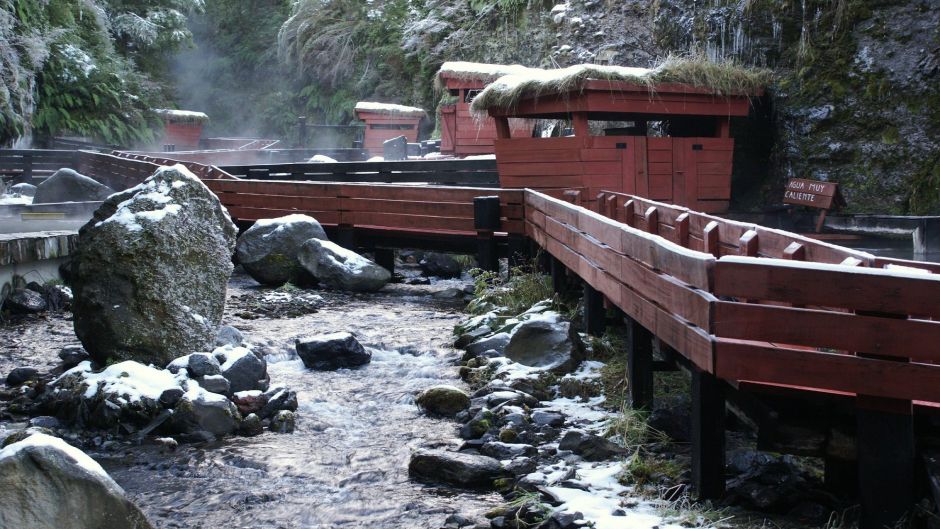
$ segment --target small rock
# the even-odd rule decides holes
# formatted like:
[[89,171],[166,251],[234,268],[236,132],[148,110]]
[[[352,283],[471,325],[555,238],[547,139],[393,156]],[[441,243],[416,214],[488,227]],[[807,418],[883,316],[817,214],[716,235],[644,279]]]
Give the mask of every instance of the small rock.
[[447,417],[453,417],[458,413],[466,409],[470,406],[470,398],[468,394],[459,388],[447,385],[439,385],[427,389],[420,393],[416,398],[416,403],[429,414]]
[[284,410],[293,412],[298,409],[297,392],[281,387],[276,387],[263,394],[267,401],[260,412],[260,417],[264,419],[274,416],[278,412]]
[[238,411],[234,404],[223,396],[207,392],[200,392],[194,398],[184,397],[178,402],[170,419],[171,424],[179,431],[190,435],[202,432],[207,432],[213,436],[232,434],[238,428]]
[[61,349],[58,355],[62,363],[62,367],[66,370],[73,368],[82,362],[90,359],[89,355],[81,345],[67,345]]
[[184,367],[191,378],[197,378],[212,375],[219,375],[221,372],[221,367],[218,360],[212,354],[206,353],[194,353],[176,359],[167,365],[167,369],[174,374]]
[[31,184],[25,183],[19,183],[10,187],[9,192],[17,194],[21,196],[27,196],[31,197],[35,195],[36,190],[36,186]]
[[244,347],[222,348],[216,350],[215,355],[221,362],[221,375],[228,379],[231,385],[231,392],[236,392],[267,389],[268,379],[266,362]]
[[466,352],[471,358],[482,354],[487,351],[492,350],[502,353],[510,341],[511,336],[507,333],[498,333],[498,334],[482,338],[471,343],[466,348]]
[[564,416],[560,413],[537,410],[532,413],[531,418],[532,422],[541,426],[561,427],[564,423]]
[[215,340],[215,345],[218,347],[229,345],[237,347],[244,345],[244,336],[239,330],[231,326],[225,325],[220,327]]
[[295,415],[293,412],[286,410],[282,410],[277,412],[271,420],[270,431],[283,434],[293,433],[295,429]]
[[221,375],[207,375],[197,380],[197,381],[200,386],[207,391],[218,394],[225,395],[230,395],[231,385],[228,379]]
[[509,476],[497,460],[486,456],[440,450],[420,450],[412,455],[409,465],[409,474],[411,478],[423,483],[444,483],[463,488],[492,488],[495,480]]
[[516,476],[521,476],[533,473],[537,470],[537,463],[534,458],[526,457],[516,457],[506,466],[506,470]]
[[164,408],[169,409],[173,408],[177,405],[184,395],[184,391],[180,388],[171,388],[163,391],[158,399],[160,403]]
[[74,297],[71,288],[60,284],[49,284],[44,287],[43,294],[47,302],[48,308],[53,311],[70,310]]
[[566,433],[559,443],[559,450],[569,450],[588,461],[602,461],[625,455],[628,452],[623,448],[602,437],[577,430],[573,430]]
[[416,277],[414,278],[409,278],[404,281],[404,284],[409,285],[430,285],[431,282],[429,278],[423,277]]
[[423,273],[428,276],[443,278],[455,278],[460,276],[461,270],[460,264],[452,257],[446,254],[438,253],[426,253],[419,263]]
[[30,427],[44,428],[50,430],[56,430],[62,427],[61,422],[57,418],[50,416],[38,416],[30,419],[28,423]]
[[558,373],[564,373],[572,371],[578,366],[584,355],[584,348],[579,336],[572,328],[570,323],[565,321],[551,321],[543,319],[530,319],[518,325],[504,350],[505,355],[512,360],[526,366],[542,368]]
[[315,238],[311,238],[302,245],[297,255],[298,260],[307,271],[322,284],[335,289],[368,292],[373,292],[379,290],[387,284],[392,277],[388,270],[350,250],[344,248],[332,242]]
[[461,289],[453,288],[449,288],[432,293],[432,297],[439,299],[460,299],[464,297],[464,293]]
[[18,314],[32,314],[41,312],[47,309],[47,304],[42,295],[32,290],[26,289],[17,289],[5,300],[4,305],[11,313]]
[[108,196],[114,193],[112,189],[87,176],[78,173],[72,169],[62,168],[36,186],[33,204],[50,203],[75,202],[93,202],[105,200]]
[[232,400],[242,415],[246,416],[250,414],[260,414],[262,410],[269,400],[267,395],[258,390],[237,392],[232,395]]
[[259,416],[253,413],[250,413],[243,419],[239,426],[239,434],[246,436],[255,436],[263,434],[263,427],[262,422]]
[[28,367],[22,367],[20,368],[16,368],[11,371],[6,378],[6,384],[12,387],[19,386],[29,381],[35,380],[39,377],[39,372],[36,368]]
[[480,452],[485,455],[501,460],[513,459],[519,457],[531,457],[537,455],[537,449],[531,445],[523,444],[513,444],[498,441],[486,443],[481,447]]
[[298,354],[307,368],[318,370],[331,370],[356,367],[369,363],[371,359],[371,353],[367,352],[351,333],[345,332],[338,332],[330,334],[309,337],[298,339],[295,346]]

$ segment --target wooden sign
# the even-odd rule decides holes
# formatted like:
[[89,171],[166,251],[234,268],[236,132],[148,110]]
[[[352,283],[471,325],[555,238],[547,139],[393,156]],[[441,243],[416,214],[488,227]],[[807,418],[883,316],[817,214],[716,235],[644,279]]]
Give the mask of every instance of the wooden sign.
[[807,206],[822,209],[831,209],[845,205],[844,200],[839,192],[837,183],[823,182],[804,179],[790,179],[787,184],[783,203]]
[[822,209],[816,223],[816,232],[820,234],[827,212],[831,209],[838,208],[845,205],[845,201],[840,192],[837,183],[815,181],[804,179],[790,179],[787,184],[783,201],[787,204],[801,205],[815,208]]

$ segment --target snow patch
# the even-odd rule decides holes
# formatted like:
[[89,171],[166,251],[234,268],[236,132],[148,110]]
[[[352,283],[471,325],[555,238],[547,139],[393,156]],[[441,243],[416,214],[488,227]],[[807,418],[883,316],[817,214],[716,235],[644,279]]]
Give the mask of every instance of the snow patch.
[[46,434],[39,433],[35,433],[21,441],[11,444],[0,450],[0,460],[12,457],[24,449],[32,447],[47,447],[60,451],[69,457],[76,465],[93,474],[103,478],[110,482],[114,482],[107,473],[96,461],[80,450],[70,445],[63,440]]
[[91,372],[91,361],[84,361],[77,366],[67,371],[52,383],[54,385],[67,376],[73,374],[80,374],[87,386],[83,398],[90,399],[100,393],[117,395],[120,401],[129,402],[136,402],[143,398],[158,400],[162,393],[168,389],[181,388],[179,379],[168,371],[144,365],[134,361],[125,361],[114,364],[97,373]]
[[394,104],[373,102],[358,102],[355,106],[355,111],[374,112],[388,114],[395,114],[399,115],[421,117],[426,116],[426,112],[420,108]]
[[318,154],[311,157],[308,161],[308,163],[337,163],[337,160],[324,155]]

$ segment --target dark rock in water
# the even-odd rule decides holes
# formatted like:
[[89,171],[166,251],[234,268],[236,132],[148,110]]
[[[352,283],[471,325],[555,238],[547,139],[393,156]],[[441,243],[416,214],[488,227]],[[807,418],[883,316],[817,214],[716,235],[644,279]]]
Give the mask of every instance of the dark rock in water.
[[361,256],[354,252],[329,241],[311,238],[302,245],[297,255],[299,262],[320,284],[336,289],[353,291],[370,292],[378,291],[386,285],[391,278],[390,272],[383,267]]
[[530,474],[537,470],[537,463],[536,459],[528,457],[516,457],[506,466],[506,470],[516,476],[522,476]]
[[430,285],[430,279],[425,277],[417,277],[413,278],[409,278],[404,280],[404,284],[409,285],[418,285],[416,286]]
[[256,390],[252,391],[245,391],[236,393],[232,396],[232,400],[235,404],[242,415],[245,416],[252,414],[260,414],[264,408],[268,401],[268,396],[260,391]]
[[548,519],[541,523],[537,529],[580,529],[586,526],[583,522],[583,514],[579,512],[569,513],[571,512],[555,512],[550,515]]
[[231,392],[231,386],[229,381],[223,375],[207,375],[198,379],[198,384],[207,391],[218,394],[225,395],[229,395]]
[[10,187],[9,190],[12,193],[22,196],[28,196],[32,197],[35,196],[36,190],[36,186],[31,184],[25,183],[19,183]]
[[41,294],[43,294],[45,290],[42,285],[35,281],[31,281],[26,284],[25,288],[34,292]]
[[229,349],[218,349],[214,354],[221,363],[221,375],[228,379],[231,385],[230,390],[234,393],[255,390],[267,390],[269,380],[266,361],[260,358],[249,350],[242,347]]
[[72,169],[64,168],[57,171],[38,185],[33,196],[33,204],[72,202],[92,202],[105,200],[110,195],[114,193],[113,189],[91,178],[78,173]]
[[466,409],[470,406],[470,399],[466,392],[458,388],[447,385],[439,385],[427,389],[421,392],[416,398],[416,404],[430,414],[445,417],[453,417],[458,413]]
[[628,452],[623,448],[602,437],[584,432],[578,431],[569,431],[564,435],[559,444],[558,448],[561,450],[569,450],[588,461],[601,461],[625,455]]
[[250,414],[245,416],[239,426],[239,434],[246,436],[255,436],[263,434],[263,427],[262,422],[259,416],[253,413]]
[[462,289],[454,288],[449,288],[443,290],[437,291],[432,293],[432,297],[439,299],[462,299],[465,295]]
[[16,368],[11,371],[6,378],[6,384],[9,386],[19,386],[29,381],[38,379],[39,373],[38,369],[29,367],[23,367],[19,368]]
[[18,314],[32,314],[41,312],[47,309],[47,304],[43,296],[37,292],[29,289],[17,289],[6,298],[4,305],[11,313]]
[[313,218],[299,213],[278,218],[259,220],[241,235],[238,239],[236,250],[236,258],[250,276],[261,284],[279,286],[288,282],[303,283],[307,275],[297,256],[302,245],[311,238],[327,240],[326,234],[319,222]]
[[584,347],[577,333],[572,330],[570,322],[563,321],[553,322],[540,319],[524,321],[516,329],[504,350],[506,357],[523,365],[551,370],[557,373],[564,373],[572,371],[579,365],[584,356]]
[[171,409],[177,405],[184,395],[184,391],[180,388],[171,388],[162,392],[158,400],[158,401],[164,408]]
[[271,432],[284,434],[293,433],[295,429],[295,416],[294,412],[286,410],[279,411],[272,417],[269,429]]
[[229,345],[234,346],[240,346],[244,345],[244,336],[239,330],[234,327],[226,325],[222,325],[219,329],[216,337],[215,344],[218,347]]
[[477,439],[481,437],[491,429],[495,427],[495,416],[488,410],[481,410],[473,416],[474,417],[462,427],[459,432],[460,437],[464,439]]
[[504,404],[511,406],[527,406],[531,408],[538,406],[539,401],[532,396],[515,390],[498,390],[490,393],[483,397],[487,406],[491,408]]
[[260,411],[260,418],[265,419],[274,416],[278,412],[284,410],[293,412],[298,409],[298,402],[296,392],[286,388],[278,387],[267,391],[264,395],[266,402]]
[[454,348],[464,348],[473,342],[491,333],[492,329],[488,326],[482,325],[459,335],[454,344]]
[[497,460],[486,456],[440,450],[420,450],[412,455],[409,465],[409,475],[414,480],[427,483],[442,483],[465,488],[484,489],[493,488],[493,481],[509,476]]
[[72,263],[73,308],[75,332],[91,356],[102,365],[107,359],[131,359],[163,366],[175,358],[192,352],[211,350],[224,307],[227,283],[233,267],[231,257],[237,230],[216,195],[181,165],[159,169],[141,185],[111,196],[95,213],[93,218],[80,230],[78,248]]
[[45,428],[45,429],[54,430],[60,429],[62,426],[61,422],[56,418],[51,416],[38,416],[30,419],[28,423],[30,427]]
[[176,431],[190,433],[204,431],[216,436],[227,435],[232,433],[237,429],[240,417],[234,404],[225,397],[220,395],[204,392],[193,398],[186,396],[176,406],[170,420],[171,425]]
[[82,362],[91,358],[81,345],[67,345],[61,349],[58,355],[62,363],[63,368],[70,369]]
[[424,255],[419,264],[423,273],[427,276],[432,276],[442,278],[456,278],[460,276],[461,272],[460,264],[451,256],[443,253],[428,253]]
[[531,415],[532,422],[541,426],[547,426],[558,427],[564,425],[564,415],[560,413],[539,410],[535,410]]
[[9,445],[0,464],[0,528],[65,528],[126,529],[153,529],[144,514],[126,498],[123,491],[96,462],[79,450],[59,439],[41,434],[34,434],[22,441]]
[[371,353],[367,352],[351,333],[345,332],[339,332],[330,334],[307,337],[297,340],[295,347],[298,354],[307,367],[316,370],[333,370],[341,368],[350,368],[368,364],[371,360]]
[[500,460],[513,459],[519,457],[531,457],[537,455],[538,451],[534,446],[523,444],[506,443],[495,441],[486,443],[481,447],[480,452],[484,455]]
[[472,526],[476,523],[471,519],[459,514],[450,514],[445,520],[443,525],[443,529],[458,529],[469,526]]

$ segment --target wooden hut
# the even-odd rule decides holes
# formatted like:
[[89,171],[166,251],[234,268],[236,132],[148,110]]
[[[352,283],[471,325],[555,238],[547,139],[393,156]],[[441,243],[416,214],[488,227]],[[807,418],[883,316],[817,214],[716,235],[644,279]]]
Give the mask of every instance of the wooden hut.
[[[439,90],[447,92],[445,103],[440,106],[439,111],[441,138],[441,153],[459,157],[494,153],[494,143],[497,136],[495,121],[489,116],[473,116],[469,108],[474,97],[491,82],[505,75],[523,74],[531,69],[518,65],[501,65],[466,62],[445,62],[437,74],[436,85]],[[520,119],[510,119],[509,124],[512,137],[531,137],[534,125],[533,121]]]
[[[633,194],[716,214],[729,209],[734,141],[730,135],[730,118],[749,114],[749,97],[760,92],[767,75],[720,65],[683,65],[691,70],[648,69],[585,65],[556,70],[540,70],[506,76],[491,84],[473,100],[472,111],[494,117],[498,136],[495,146],[501,188],[580,189],[584,200],[591,201],[603,190]],[[511,136],[510,118],[562,120],[561,133],[554,137],[520,138]],[[701,78],[725,79],[726,86],[708,87],[696,81]],[[714,76],[699,75],[693,68],[726,68],[730,71],[708,72]],[[684,76],[695,81],[681,82]]]
[[418,128],[420,121],[426,117],[426,113],[423,109],[393,104],[369,102],[358,102],[355,107],[356,118],[365,122],[365,129],[363,139],[363,148],[368,151],[371,156],[381,156],[383,152],[384,141],[404,135],[410,144],[418,141]]
[[191,150],[198,149],[203,127],[209,118],[206,114],[199,112],[171,109],[155,109],[154,111],[164,120],[164,130],[161,142],[166,146],[172,146],[172,150]]

